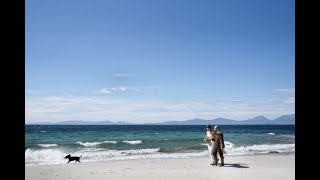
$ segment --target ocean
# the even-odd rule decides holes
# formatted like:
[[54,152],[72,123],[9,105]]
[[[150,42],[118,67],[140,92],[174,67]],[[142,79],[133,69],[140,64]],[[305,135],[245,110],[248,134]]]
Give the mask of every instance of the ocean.
[[[64,164],[68,160],[63,158],[68,154],[74,156],[78,156],[82,155],[81,162],[91,162],[117,160],[138,159],[181,158],[204,157],[209,157],[207,146],[203,139],[206,134],[205,125],[104,125],[25,125],[25,165]],[[295,152],[295,125],[221,125],[220,128],[224,135],[226,156],[265,153],[272,151],[276,151],[280,153]]]

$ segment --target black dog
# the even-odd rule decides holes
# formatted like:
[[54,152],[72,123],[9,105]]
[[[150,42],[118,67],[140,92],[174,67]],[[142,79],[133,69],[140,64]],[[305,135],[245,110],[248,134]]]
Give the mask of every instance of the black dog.
[[69,155],[68,155],[64,158],[67,159],[68,157],[69,161],[66,163],[69,163],[71,161],[75,161],[76,164],[77,160],[80,164],[80,158],[82,155],[79,157],[71,157],[70,153]]

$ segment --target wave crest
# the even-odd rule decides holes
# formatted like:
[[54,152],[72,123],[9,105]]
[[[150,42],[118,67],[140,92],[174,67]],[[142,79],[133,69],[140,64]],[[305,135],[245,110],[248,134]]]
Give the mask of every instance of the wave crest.
[[226,147],[227,152],[228,150],[228,154],[235,155],[253,154],[256,153],[267,153],[270,151],[287,152],[291,152],[295,151],[295,144],[260,144],[260,145],[242,146],[238,147],[228,148]]
[[47,148],[52,147],[56,147],[59,145],[55,144],[38,144],[38,146],[44,147]]
[[110,141],[96,142],[86,142],[84,143],[80,141],[76,142],[76,144],[78,144],[82,146],[88,147],[97,146],[101,144],[115,144],[118,142],[116,141]]
[[32,165],[33,164],[56,164],[65,163],[64,157],[68,154],[60,150],[56,149],[51,149],[35,150],[27,149],[25,152],[25,163],[28,164]]
[[142,144],[142,140],[136,140],[130,141],[126,140],[122,142],[134,145],[138,144]]

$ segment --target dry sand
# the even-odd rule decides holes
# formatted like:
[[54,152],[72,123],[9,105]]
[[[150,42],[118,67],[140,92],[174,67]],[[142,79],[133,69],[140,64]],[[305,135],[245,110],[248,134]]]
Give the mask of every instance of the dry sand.
[[28,166],[25,167],[25,180],[42,180],[65,179],[69,180],[73,179],[80,180],[86,179],[91,180],[142,180],[144,179],[153,180],[236,180],[242,179],[249,180],[295,180],[295,153],[285,154],[279,154],[252,155],[238,156],[225,156],[225,167],[211,166],[210,163],[209,157],[205,158],[173,159],[153,159],[113,161],[101,162],[79,163],[74,163],[54,165]]

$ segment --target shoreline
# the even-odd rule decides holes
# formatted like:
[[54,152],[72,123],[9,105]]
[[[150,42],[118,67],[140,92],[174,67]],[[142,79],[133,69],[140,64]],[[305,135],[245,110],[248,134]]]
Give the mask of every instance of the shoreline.
[[[295,151],[291,152],[287,152],[269,153],[256,153],[252,154],[226,155],[224,153],[224,157],[226,158],[231,157],[252,156],[261,156],[276,155],[274,156],[280,155],[278,156],[285,155],[295,155]],[[111,160],[105,160],[97,161],[83,162],[81,161],[82,164],[99,163],[109,162],[128,161],[132,161],[157,160],[162,159],[160,158],[142,158],[140,159],[129,159]],[[163,160],[172,159],[204,159],[208,157],[209,159],[209,153],[208,156],[204,156],[182,157],[173,158],[165,157],[167,158],[162,158]],[[31,164],[25,165],[25,167],[42,166],[60,165],[64,165],[66,163],[59,163],[55,164],[37,164],[39,165]],[[219,159],[219,155],[218,153],[218,157]],[[67,163],[67,160],[66,161]]]
[[111,179],[120,179],[120,180],[129,178],[135,180],[148,178],[152,180],[161,179],[177,179],[181,178],[188,179],[232,179],[245,178],[249,180],[257,179],[261,180],[268,179],[295,179],[295,152],[290,152],[286,153],[278,153],[256,154],[225,156],[225,167],[210,166],[211,161],[209,157],[176,158],[170,159],[145,159],[90,162],[62,164],[45,165],[25,166],[25,176],[27,180],[40,179]]

